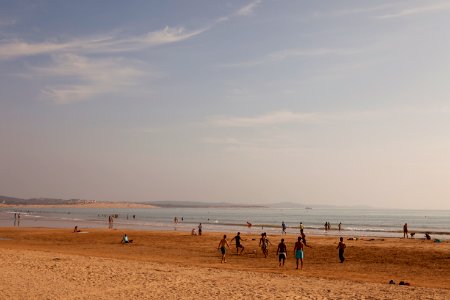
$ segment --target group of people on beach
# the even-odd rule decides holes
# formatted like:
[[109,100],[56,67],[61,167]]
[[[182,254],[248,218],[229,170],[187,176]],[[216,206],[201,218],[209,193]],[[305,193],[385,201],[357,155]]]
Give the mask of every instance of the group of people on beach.
[[[296,261],[296,269],[299,269],[299,264],[301,269],[303,269],[304,247],[312,247],[306,244],[306,237],[302,227],[301,233],[294,245],[294,249],[293,249]],[[285,239],[283,237],[277,247],[276,255],[278,256],[279,267],[283,267],[287,258],[287,247],[285,243]],[[259,241],[259,246],[265,258],[267,258],[269,251],[269,245],[271,245],[266,232],[262,232]],[[217,250],[221,250],[221,262],[224,263],[226,262],[226,249],[230,247],[226,234],[220,241]],[[241,237],[240,232],[237,232],[237,235],[231,239],[231,242],[235,241],[237,255],[242,255],[245,248],[241,241],[246,241]],[[339,259],[342,264],[345,260],[344,253],[346,246],[341,236],[337,247]],[[256,255],[256,250],[252,253]]]

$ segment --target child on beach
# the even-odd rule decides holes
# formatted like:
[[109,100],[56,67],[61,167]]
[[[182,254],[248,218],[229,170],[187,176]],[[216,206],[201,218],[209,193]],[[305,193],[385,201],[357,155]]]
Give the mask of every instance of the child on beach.
[[345,259],[344,254],[344,250],[346,247],[345,243],[343,241],[343,237],[340,237],[340,241],[337,247],[338,250],[339,248],[339,258],[341,263],[343,263]]
[[227,240],[226,239],[227,236],[225,234],[219,243],[217,250],[221,249],[222,258],[221,263],[226,263],[225,257],[226,253],[226,249],[225,247],[226,245],[229,249],[230,247]]
[[[240,255],[238,254],[242,255],[242,251],[243,252],[245,247],[241,244],[241,240],[243,241],[245,240],[241,238],[240,233],[239,231],[236,236],[231,240],[231,243],[234,239],[236,242],[236,246],[237,254]],[[241,248],[240,254],[239,252],[239,248]]]
[[299,265],[299,259],[301,263],[301,269],[303,269],[303,262],[304,254],[303,249],[304,249],[302,241],[302,236],[301,238],[299,235],[298,240],[295,244],[294,248],[294,252],[296,259],[296,269],[298,269]]
[[286,258],[287,252],[287,248],[285,244],[284,243],[284,239],[281,239],[281,241],[278,246],[277,250],[277,254],[279,257],[279,267],[284,266]]

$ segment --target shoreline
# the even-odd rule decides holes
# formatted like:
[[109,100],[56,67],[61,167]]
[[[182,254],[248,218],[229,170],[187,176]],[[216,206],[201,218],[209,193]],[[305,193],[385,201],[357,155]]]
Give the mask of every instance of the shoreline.
[[18,208],[22,209],[31,208],[160,208],[149,204],[142,204],[122,202],[97,202],[95,203],[89,203],[81,204],[83,203],[75,204],[50,204],[46,205],[40,204],[24,204],[18,205],[14,204],[0,204],[0,208]]

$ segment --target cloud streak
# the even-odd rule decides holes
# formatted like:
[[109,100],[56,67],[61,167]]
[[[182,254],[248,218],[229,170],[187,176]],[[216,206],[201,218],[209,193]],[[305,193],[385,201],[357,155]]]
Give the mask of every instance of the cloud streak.
[[448,114],[450,110],[447,105],[442,107],[424,109],[422,108],[413,108],[409,107],[385,110],[368,110],[354,111],[332,112],[311,112],[307,113],[301,112],[295,112],[287,110],[275,111],[255,116],[247,117],[217,116],[213,116],[206,118],[206,123],[211,126],[215,127],[232,128],[255,128],[269,126],[300,124],[317,124],[325,122],[360,122],[377,120],[408,115],[413,116],[431,114]]
[[393,13],[390,13],[383,15],[376,17],[380,19],[385,19],[398,18],[405,17],[422,14],[427,13],[446,11],[450,10],[450,3],[448,2],[442,2],[444,3],[432,4],[413,8],[409,8],[398,11]]
[[65,54],[67,55],[58,55],[53,58],[54,62],[52,66],[46,67],[32,68],[32,74],[45,77],[51,80],[63,78],[66,80],[70,80],[70,84],[59,83],[51,84],[43,89],[41,97],[47,99],[56,104],[66,104],[83,101],[99,95],[103,95],[113,92],[119,92],[125,89],[135,86],[147,73],[133,66],[129,61],[125,61],[121,59],[101,59],[93,60],[88,58],[75,55]]
[[304,113],[296,113],[289,111],[276,111],[265,114],[257,116],[251,117],[228,117],[220,116],[212,117],[208,118],[207,122],[211,125],[219,127],[255,127],[271,125],[277,125],[291,123],[309,123],[317,121],[318,117],[316,114]]
[[257,6],[263,1],[260,0],[256,0],[241,8],[234,14],[237,16],[247,16],[252,15]]
[[362,51],[357,49],[347,48],[313,48],[309,49],[301,48],[293,48],[291,49],[287,49],[274,52],[267,55],[258,59],[234,63],[224,64],[219,65],[219,67],[229,68],[250,67],[266,64],[273,63],[295,58],[312,57],[335,56],[342,56],[353,55],[358,53]]
[[[191,39],[211,29],[215,24],[228,21],[233,17],[242,16],[247,16],[252,14],[261,1],[257,0],[239,9],[231,15],[219,18],[214,24],[199,29],[189,30],[181,26],[176,27],[166,26],[160,30],[152,31],[142,35],[127,37],[108,34],[84,38],[80,38],[66,41],[49,41],[33,43],[18,39],[6,40],[0,43],[0,60],[9,60],[23,57],[39,55],[45,55],[61,53],[75,53],[80,55],[106,53],[114,53],[138,51],[148,48],[168,44],[172,44]],[[5,22],[0,20],[0,27]]]
[[108,35],[97,37],[86,38],[63,42],[53,42],[31,43],[19,40],[10,40],[0,45],[0,59],[6,60],[29,56],[62,53],[92,54],[101,53],[112,53],[136,51],[142,50],[146,48],[151,47],[180,42],[194,37],[204,32],[206,29],[202,29],[190,31],[182,27],[171,27],[167,26],[161,30],[149,32],[145,35],[125,38]]

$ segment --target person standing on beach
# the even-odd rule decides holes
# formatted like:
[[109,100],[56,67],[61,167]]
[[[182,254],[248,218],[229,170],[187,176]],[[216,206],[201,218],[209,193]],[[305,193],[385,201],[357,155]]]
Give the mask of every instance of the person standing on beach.
[[230,248],[230,247],[226,238],[228,236],[224,235],[220,242],[217,249],[219,250],[219,249],[221,250],[222,258],[221,263],[226,263],[225,257],[226,253],[226,247]]
[[408,230],[407,223],[405,223],[403,227],[403,231],[404,237],[405,239],[405,237],[408,238]]
[[304,246],[306,246],[312,248],[311,246],[307,245],[306,236],[303,230],[302,229],[300,233]]
[[336,249],[339,249],[339,258],[341,263],[343,263],[345,259],[344,254],[344,249],[346,248],[346,244],[343,241],[343,237],[340,237],[340,241]]
[[324,227],[326,232],[328,229],[328,222],[325,222]]
[[288,234],[286,232],[286,228],[287,228],[285,223],[286,222],[282,221],[282,234]]
[[294,248],[294,252],[296,259],[296,269],[300,268],[299,267],[299,259],[301,263],[301,269],[303,269],[303,262],[304,254],[303,249],[304,249],[302,241],[302,236],[301,238],[299,235],[298,240],[295,244]]
[[342,227],[342,223],[340,222],[338,225],[338,230],[341,231]]
[[286,258],[287,252],[287,248],[284,242],[284,239],[281,239],[281,241],[278,246],[277,250],[277,254],[279,257],[279,267],[284,266]]
[[303,229],[304,231],[304,226],[302,222],[300,222],[299,229],[300,227],[300,233]]
[[267,235],[265,232],[261,234],[260,243],[259,241],[259,246],[260,246],[263,253],[266,259],[268,255],[268,247],[270,243],[270,242],[267,237]]
[[201,236],[202,234],[202,224],[201,222],[198,226],[198,235]]
[[[231,243],[234,239],[236,242],[236,247],[237,253],[238,255],[242,255],[243,252],[245,247],[241,244],[241,240],[243,241],[245,240],[241,238],[240,233],[239,231],[236,236],[231,240]],[[241,248],[240,254],[239,252],[239,248]]]

